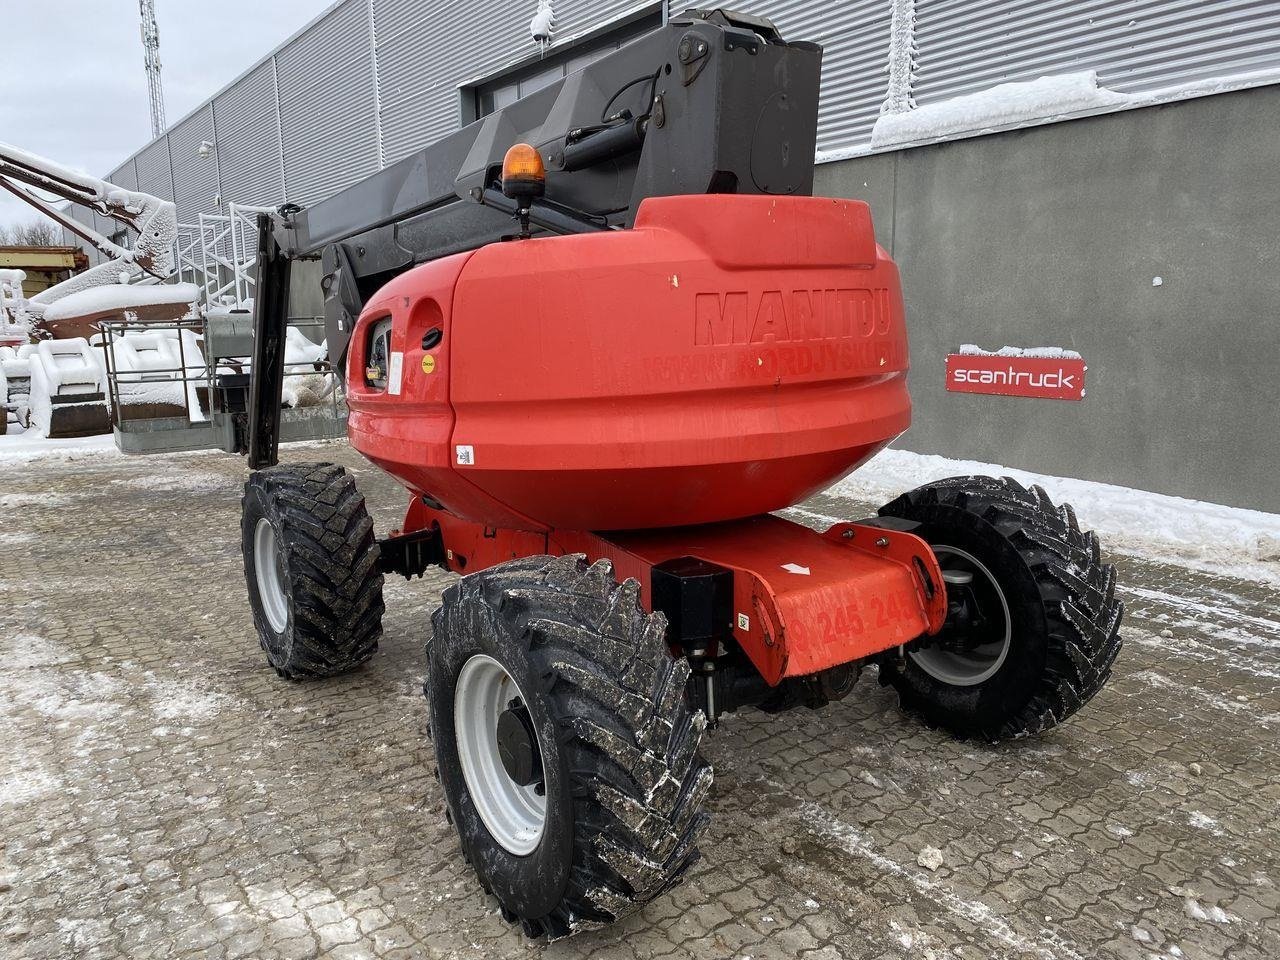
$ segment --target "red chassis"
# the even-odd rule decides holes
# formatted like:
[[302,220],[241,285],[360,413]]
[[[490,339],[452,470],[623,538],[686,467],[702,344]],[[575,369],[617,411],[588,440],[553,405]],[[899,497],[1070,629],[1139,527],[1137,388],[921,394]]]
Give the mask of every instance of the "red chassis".
[[369,301],[353,334],[347,363],[352,445],[413,492],[402,533],[438,530],[448,569],[467,574],[520,556],[579,553],[612,560],[618,576],[639,581],[643,606],[651,610],[651,567],[674,558],[695,557],[733,571],[732,636],[769,685],[870,657],[940,630],[948,609],[943,578],[930,546],[911,533],[849,522],[820,533],[772,515],[854,470],[908,426],[907,344],[897,269],[875,242],[867,205],[845,199],[712,196],[647,199],[631,231],[499,243],[420,266],[389,283]]
[[872,656],[941,629],[947,607],[941,572],[928,544],[912,534],[856,523],[838,524],[823,534],[773,515],[692,527],[611,533],[552,530],[543,533],[490,528],[431,509],[415,498],[406,515],[405,533],[438,528],[446,548],[446,565],[456,573],[475,571],[522,556],[584,553],[589,560],[611,559],[619,579],[634,577],[641,585],[641,606],[651,610],[651,571],[654,565],[673,558],[691,556],[731,569],[734,574],[732,636],[770,686]]

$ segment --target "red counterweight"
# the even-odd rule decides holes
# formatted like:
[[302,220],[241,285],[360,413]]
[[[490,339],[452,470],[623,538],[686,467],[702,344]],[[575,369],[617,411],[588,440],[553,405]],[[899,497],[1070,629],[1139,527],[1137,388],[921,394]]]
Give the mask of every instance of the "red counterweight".
[[769,683],[868,656],[938,629],[946,612],[942,579],[927,545],[908,534],[892,533],[893,549],[836,546],[816,532],[764,514],[795,504],[863,463],[909,426],[908,351],[897,268],[875,241],[867,205],[853,200],[708,195],[648,199],[642,204],[633,230],[505,242],[425,264],[390,282],[370,300],[352,337],[348,366],[351,443],[415,494],[404,531],[440,525],[453,569],[469,572],[529,553],[583,552],[612,558],[621,575],[635,575],[647,589],[647,567],[674,556],[696,555],[739,570],[745,628],[734,631]]

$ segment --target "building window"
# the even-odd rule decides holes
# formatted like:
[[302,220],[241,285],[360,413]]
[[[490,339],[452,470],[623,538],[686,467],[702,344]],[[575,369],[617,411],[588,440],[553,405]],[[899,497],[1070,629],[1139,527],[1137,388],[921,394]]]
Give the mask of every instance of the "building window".
[[482,118],[564,78],[662,25],[661,4],[654,8],[579,41],[547,56],[506,70],[478,84],[463,88],[463,122],[467,123]]

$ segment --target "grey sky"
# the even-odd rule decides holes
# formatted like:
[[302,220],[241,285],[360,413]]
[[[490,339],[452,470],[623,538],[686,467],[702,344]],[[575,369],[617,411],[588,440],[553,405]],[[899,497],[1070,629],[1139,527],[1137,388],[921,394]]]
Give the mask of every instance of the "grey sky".
[[[104,175],[151,139],[137,0],[0,0],[4,39],[0,40],[0,139],[96,175]],[[167,119],[172,125],[331,4],[331,0],[156,0]],[[38,217],[36,211],[4,192],[0,199],[0,223],[23,222]]]

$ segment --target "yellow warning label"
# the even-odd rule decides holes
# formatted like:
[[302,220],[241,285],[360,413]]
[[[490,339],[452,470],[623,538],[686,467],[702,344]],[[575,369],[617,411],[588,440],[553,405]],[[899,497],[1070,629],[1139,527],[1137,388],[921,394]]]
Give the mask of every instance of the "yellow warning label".
[[424,373],[429,374],[434,372],[436,365],[435,357],[429,354],[422,357],[422,369]]

